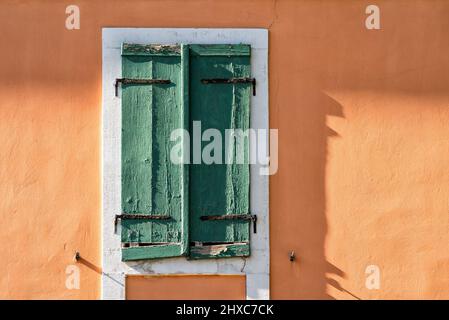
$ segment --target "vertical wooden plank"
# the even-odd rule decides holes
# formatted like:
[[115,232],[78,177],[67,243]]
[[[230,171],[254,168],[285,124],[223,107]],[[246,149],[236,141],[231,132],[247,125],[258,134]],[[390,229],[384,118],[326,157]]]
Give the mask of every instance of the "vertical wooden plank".
[[[190,108],[192,121],[201,121],[201,130],[218,129],[223,139],[221,148],[222,164],[192,164],[190,174],[190,201],[191,241],[213,243],[249,243],[249,221],[236,220],[201,221],[199,217],[210,215],[241,214],[249,213],[249,184],[248,143],[245,149],[245,156],[246,162],[242,164],[225,164],[225,147],[224,138],[226,134],[226,129],[240,129],[244,131],[249,129],[249,107],[251,91],[251,85],[243,83],[235,84],[203,84],[200,80],[210,78],[231,78],[250,77],[250,55],[226,55],[223,51],[223,46],[219,46],[220,51],[214,50],[212,46],[208,46],[207,55],[202,55],[198,49],[190,60],[190,67],[191,103]],[[201,150],[211,142],[201,142]],[[235,252],[248,252],[248,250],[237,251]],[[191,133],[193,128],[191,122]]]
[[170,152],[173,144],[170,140],[170,133],[184,125],[183,110],[184,95],[182,91],[181,55],[174,55],[172,51],[167,56],[158,51],[156,55],[127,55],[122,57],[122,74],[124,78],[141,79],[163,79],[170,80],[171,84],[128,84],[122,86],[122,212],[129,213],[155,215],[169,215],[171,220],[122,220],[122,243],[129,243],[131,247],[123,249],[122,259],[127,260],[179,255],[183,253],[182,245],[186,240],[184,226],[185,207],[183,203],[187,201],[184,185],[184,165],[171,163]]
[[[145,181],[151,181],[152,177],[152,171],[149,166],[151,155],[152,135],[147,133],[151,132],[152,124],[152,114],[153,90],[152,86],[136,85],[122,85],[122,211],[128,213],[150,213],[152,200],[151,188],[149,186],[145,187]],[[125,77],[136,78],[152,78],[153,62],[151,58],[130,57],[123,59],[122,72]]]
[[[184,236],[182,240],[182,254],[188,254],[189,248],[189,238],[190,234],[189,229],[189,209],[190,211],[189,191],[190,161],[189,157],[185,158],[183,156],[183,172],[182,177],[183,199],[186,199],[182,203],[182,212],[183,216],[182,225],[182,231]],[[181,47],[181,77],[182,81],[181,85],[182,97],[182,115],[183,119],[182,124],[182,128],[188,131],[189,129],[190,114],[189,105],[189,79],[190,75],[189,68],[189,46],[183,44]],[[190,148],[190,140],[188,141],[183,140],[183,144],[186,148]],[[190,152],[188,152],[189,156]]]

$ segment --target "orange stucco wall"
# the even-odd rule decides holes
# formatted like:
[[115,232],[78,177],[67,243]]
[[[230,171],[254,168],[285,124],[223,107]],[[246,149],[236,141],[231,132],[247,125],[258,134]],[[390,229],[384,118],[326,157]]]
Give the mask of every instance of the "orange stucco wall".
[[151,275],[147,276],[126,276],[126,299],[131,300],[242,300],[246,298],[245,280],[245,276],[239,275],[157,275]]
[[[279,129],[279,172],[270,178],[271,298],[449,298],[449,17],[449,1],[400,0],[394,1],[269,0],[189,1],[180,0],[128,1],[4,1],[0,3],[0,222],[0,298],[100,298],[101,140],[101,27],[260,27],[269,29],[270,127]],[[82,254],[80,290],[69,290],[65,288],[66,270],[76,249]],[[81,30],[65,30],[65,6],[76,3],[81,8]],[[364,25],[367,4],[378,4],[381,10],[381,30],[367,30]],[[380,268],[380,290],[368,290],[365,286],[365,268],[372,263]],[[296,252],[297,260],[292,264],[287,256],[290,249]]]

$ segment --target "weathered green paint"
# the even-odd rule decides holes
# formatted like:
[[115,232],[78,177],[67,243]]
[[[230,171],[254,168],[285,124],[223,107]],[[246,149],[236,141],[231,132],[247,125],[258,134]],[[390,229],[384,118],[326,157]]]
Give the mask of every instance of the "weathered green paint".
[[[188,45],[181,45],[181,77],[182,81],[181,85],[182,103],[182,128],[188,130],[189,128],[190,115],[189,106],[189,66],[190,62],[189,47]],[[190,167],[188,163],[188,159],[185,159],[183,167],[182,183],[183,191],[182,197],[186,200],[182,202],[182,211],[183,215],[182,226],[182,232],[185,237],[185,241],[182,242],[182,253],[188,255],[189,253],[189,208],[189,187]],[[183,145],[188,146],[190,145],[190,141],[183,141]]]
[[[184,127],[186,122],[184,109],[185,97],[181,67],[182,60],[181,55],[163,55],[161,51],[159,55],[123,55],[122,60],[122,76],[126,78],[145,79],[169,79],[171,84],[127,84],[122,86],[122,212],[129,213],[160,215],[168,215],[173,219],[167,220],[122,220],[122,243],[133,243],[133,246],[122,249],[122,260],[128,260],[174,256],[185,254],[188,235],[186,224],[188,211],[187,185],[186,178],[188,174],[185,166],[173,164],[170,160],[170,151],[174,143],[169,140],[172,130]],[[134,246],[139,243],[146,246]]]
[[179,56],[181,53],[181,45],[166,45],[150,44],[146,45],[140,44],[134,44],[122,43],[122,56],[128,56],[126,55],[136,56],[140,55],[147,56]]
[[[210,128],[218,129],[225,138],[225,129],[241,129],[245,132],[249,127],[249,108],[251,92],[251,85],[246,83],[230,84],[202,84],[200,79],[217,78],[231,78],[250,77],[250,46],[244,45],[214,45],[200,46],[190,46],[195,54],[191,54],[190,63],[190,115],[192,121],[201,121],[202,132]],[[249,243],[249,221],[229,220],[203,221],[199,217],[210,215],[245,214],[250,212],[249,203],[249,145],[246,139],[246,145],[244,151],[245,164],[192,164],[190,168],[190,241],[211,244],[236,243]],[[231,250],[232,246],[217,257],[249,255],[249,245],[247,250]],[[225,159],[225,144],[223,140],[221,153],[223,163]],[[199,248],[191,247],[191,256],[197,255]],[[202,142],[202,150],[211,142]],[[238,51],[243,54],[233,54]]]
[[151,259],[180,256],[184,254],[183,247],[178,244],[167,244],[169,245],[147,246],[142,246],[126,248],[122,248],[122,261],[127,261],[147,259]]
[[212,56],[228,56],[226,57],[235,56],[250,56],[250,46],[243,44],[212,44],[214,45],[204,44],[199,45],[191,44],[190,47],[191,55]]
[[250,256],[250,247],[249,243],[236,243],[234,244],[224,244],[214,245],[196,246],[192,246],[190,252],[189,259],[202,259],[219,258],[223,258],[241,256]]
[[[171,220],[122,220],[122,257],[124,261],[178,256],[190,254],[191,259],[250,256],[249,237],[250,221],[228,220],[202,221],[199,217],[207,215],[249,214],[249,148],[247,139],[243,151],[245,164],[211,164],[175,165],[170,160],[170,150],[176,142],[170,142],[170,134],[176,128],[191,128],[192,121],[201,121],[202,131],[211,128],[218,129],[225,138],[225,129],[241,129],[245,132],[249,127],[249,109],[251,85],[247,83],[227,84],[203,84],[200,79],[217,78],[237,78],[250,77],[250,45],[177,45],[169,46],[122,44],[122,77],[136,79],[169,79],[171,84],[123,84],[122,90],[122,213],[134,214],[169,215]],[[222,161],[225,161],[225,146],[222,140]],[[190,241],[204,245],[189,247]],[[210,142],[202,142],[202,150]]]

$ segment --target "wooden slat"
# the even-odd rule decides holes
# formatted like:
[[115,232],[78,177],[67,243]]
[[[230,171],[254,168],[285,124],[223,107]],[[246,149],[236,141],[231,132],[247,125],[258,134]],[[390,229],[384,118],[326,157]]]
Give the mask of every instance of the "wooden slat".
[[[201,130],[216,129],[220,131],[222,140],[221,153],[221,164],[192,164],[190,168],[190,241],[194,242],[245,243],[249,242],[249,221],[236,220],[202,221],[200,217],[212,214],[216,215],[237,214],[244,212],[250,212],[249,203],[249,144],[244,147],[245,164],[225,164],[225,143],[226,129],[240,129],[244,131],[249,128],[249,107],[251,92],[251,87],[238,84],[217,84],[209,85],[201,83],[201,79],[208,78],[242,78],[251,76],[249,56],[233,56],[231,50],[229,55],[219,56],[192,55],[190,61],[190,108],[192,121],[201,121]],[[230,252],[236,255],[243,255],[247,252],[240,250],[232,250],[232,245],[227,253],[219,256],[228,256]],[[209,142],[203,142],[200,149],[204,151]],[[225,46],[217,45],[216,52],[224,50]],[[212,53],[215,46],[207,46]]]
[[218,244],[214,245],[194,246],[190,246],[190,252],[189,259],[198,259],[221,258],[226,258],[240,256],[250,256],[250,247],[249,243],[235,243],[233,244]]
[[173,130],[184,126],[183,110],[184,96],[182,92],[181,57],[168,54],[155,56],[129,55],[122,57],[122,75],[127,78],[142,79],[160,78],[170,80],[171,84],[122,84],[122,212],[126,214],[157,214],[162,212],[170,216],[170,220],[147,221],[143,220],[121,220],[122,231],[121,236],[123,243],[174,243],[176,248],[169,246],[123,248],[122,253],[123,260],[177,256],[185,253],[188,241],[188,231],[184,227],[188,214],[185,210],[185,205],[188,201],[184,186],[185,166],[171,162],[170,151],[175,142],[170,142],[170,135]]
[[183,244],[169,244],[167,245],[162,245],[148,246],[136,247],[122,248],[122,261],[129,261],[147,259],[154,259],[161,258],[178,256],[183,255]]
[[[190,113],[189,108],[189,63],[190,58],[189,51],[189,45],[181,45],[181,77],[182,81],[181,85],[182,113],[182,129],[189,130]],[[189,159],[184,159],[182,179],[182,197],[187,200],[182,202],[182,210],[183,218],[181,227],[184,238],[182,245],[182,253],[187,255],[189,250],[189,208],[190,210],[189,201],[189,180],[190,170]],[[190,141],[183,141],[183,145],[190,146]]]
[[191,55],[212,56],[250,56],[251,50],[251,46],[244,44],[223,44],[221,45],[190,45],[191,51]]

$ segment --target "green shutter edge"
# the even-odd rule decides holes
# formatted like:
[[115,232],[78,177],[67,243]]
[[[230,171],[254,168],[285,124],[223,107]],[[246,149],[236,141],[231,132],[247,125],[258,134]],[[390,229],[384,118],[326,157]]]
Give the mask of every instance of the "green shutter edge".
[[250,56],[251,52],[251,46],[246,44],[240,44],[218,45],[205,45],[191,44],[190,47],[190,52],[192,55],[211,56]]
[[164,45],[154,44],[146,45],[140,44],[122,43],[121,53],[123,56],[179,56],[181,53],[181,45]]
[[[185,159],[183,167],[182,184],[184,201],[182,203],[182,246],[181,255],[189,255],[189,202],[190,204],[189,195],[189,168],[191,167]],[[182,124],[184,129],[188,131],[189,129],[189,90],[189,45],[181,45],[181,77],[182,81],[181,85],[182,103],[182,108],[183,120]],[[187,141],[188,145],[190,145],[190,141]]]
[[144,246],[136,247],[122,248],[122,261],[128,261],[148,259],[156,259],[170,257],[174,257],[183,255],[184,245],[182,244],[168,244],[166,245]]
[[[121,247],[121,261],[128,261],[154,259],[184,256],[188,254],[189,250],[189,201],[188,197],[189,175],[189,164],[183,165],[183,174],[182,178],[183,188],[182,192],[185,200],[182,205],[182,234],[180,243],[175,243],[147,246],[125,247]],[[188,104],[189,98],[189,68],[189,49],[188,45],[175,46],[165,46],[165,51],[161,50],[157,52],[150,52],[154,45],[132,45],[123,43],[122,46],[122,55],[153,55],[166,56],[181,55],[181,76],[182,80],[181,87],[181,93],[183,117],[182,127],[188,130],[189,126],[189,108]],[[147,52],[146,48],[151,48]]]
[[250,243],[233,243],[231,244],[218,244],[214,245],[192,246],[190,248],[190,253],[188,258],[192,260],[202,259],[221,258],[244,257],[250,256]]

